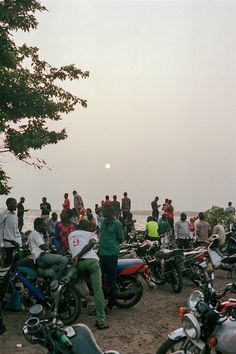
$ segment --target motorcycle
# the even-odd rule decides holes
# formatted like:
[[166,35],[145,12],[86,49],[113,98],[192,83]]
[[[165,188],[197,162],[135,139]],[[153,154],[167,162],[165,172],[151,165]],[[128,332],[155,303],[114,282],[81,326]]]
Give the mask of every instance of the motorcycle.
[[67,283],[67,278],[64,284],[63,279],[61,283],[53,287],[57,289],[54,292],[54,301],[55,305],[53,311],[45,313],[42,306],[38,304],[33,305],[30,309],[30,316],[25,323],[23,327],[23,334],[27,341],[32,344],[38,344],[47,349],[49,354],[118,354],[120,353],[114,350],[102,351],[98,345],[90,329],[85,324],[78,324],[65,327],[59,318],[58,313],[60,306],[60,302],[61,294]]
[[228,272],[227,277],[228,279],[232,278],[233,271],[235,271],[236,273],[236,254],[235,254],[228,256],[223,256],[219,249],[219,240],[217,236],[215,236],[212,241],[208,247],[208,252],[209,258],[214,268],[217,269],[217,268]]
[[137,255],[141,257],[149,267],[149,272],[145,274],[145,279],[150,287],[155,287],[155,285],[159,286],[166,283],[170,283],[175,293],[180,293],[183,288],[182,265],[182,250],[176,249],[172,250],[160,248],[160,243],[156,242],[146,241],[143,245],[136,250]]
[[[54,302],[51,289],[52,275],[44,275],[49,274],[47,269],[38,269],[31,258],[21,258],[25,256],[23,249],[16,245],[15,246],[13,260],[10,266],[3,272],[1,281],[2,285],[0,294],[6,307],[7,302],[14,291],[21,284],[22,303],[25,307],[29,307],[38,302],[42,304],[45,310],[51,310],[54,306]],[[77,290],[76,291],[73,280],[65,286],[60,294],[61,294],[59,309],[59,315],[61,320],[66,324],[70,324],[75,321],[80,314],[81,310],[81,299]],[[68,271],[73,272],[73,268],[68,268]],[[5,240],[5,242],[11,242],[6,240]]]
[[[221,299],[229,292],[235,293],[236,289],[236,284],[227,284],[221,293],[218,293],[213,289],[212,284],[206,272],[206,281],[203,287],[203,292],[196,290],[190,295],[188,302],[188,308],[184,307],[180,308],[179,314],[182,316],[182,321],[183,327],[176,330],[169,334],[167,339],[159,348],[155,354],[165,354],[169,353],[182,354],[210,354],[212,347],[219,354],[234,354],[235,352],[236,337],[232,338],[233,332],[236,328],[235,317],[236,319],[236,300],[232,299],[222,302]],[[231,350],[226,341],[230,340],[230,344],[232,349]]]
[[[137,258],[133,259],[118,259],[117,273],[116,291],[116,295],[115,306],[122,308],[128,308],[133,306],[137,304],[140,300],[143,294],[143,286],[141,282],[138,277],[140,275],[144,275],[148,271],[148,267],[142,259]],[[84,279],[86,283],[91,296],[92,294],[92,290],[89,278],[89,275],[85,273],[86,274],[78,274],[80,282],[79,281],[78,291],[80,291],[79,287],[82,286],[81,296],[87,299],[83,281]],[[102,286],[105,298],[108,298],[110,289],[107,277],[103,277]]]
[[[205,270],[206,269],[201,266],[202,262],[207,260],[207,254],[208,254],[206,249],[201,247],[199,247],[191,251],[184,251],[183,254],[184,255],[183,262],[183,276],[191,280],[194,284],[199,286],[205,278]],[[209,277],[211,277],[213,282],[214,278],[214,271],[211,263],[209,259],[207,262],[207,269]]]

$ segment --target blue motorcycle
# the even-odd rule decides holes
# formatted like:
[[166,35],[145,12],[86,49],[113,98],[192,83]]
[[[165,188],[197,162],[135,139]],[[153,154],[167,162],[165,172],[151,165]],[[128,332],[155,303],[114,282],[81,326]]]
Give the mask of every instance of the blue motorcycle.
[[[53,294],[54,290],[53,287],[52,276],[53,272],[48,272],[48,268],[44,268],[38,269],[31,258],[22,258],[24,250],[19,248],[16,244],[11,265],[6,270],[1,280],[0,300],[6,303],[9,296],[15,292],[15,288],[18,287],[20,282],[22,290],[21,292],[22,304],[26,307],[30,307],[36,303],[41,304],[46,311],[52,311],[55,305]],[[75,288],[72,279],[63,289],[60,294],[60,298],[58,306],[58,314],[60,319],[64,324],[69,325],[77,319],[81,311],[81,298]]]

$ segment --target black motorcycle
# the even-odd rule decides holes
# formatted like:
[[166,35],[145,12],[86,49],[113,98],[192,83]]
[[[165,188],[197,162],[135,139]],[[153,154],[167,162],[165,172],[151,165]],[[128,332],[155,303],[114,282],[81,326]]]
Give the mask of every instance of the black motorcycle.
[[23,333],[27,341],[32,344],[38,344],[47,349],[48,349],[48,354],[114,354],[119,354],[119,352],[112,350],[103,352],[98,345],[90,329],[85,324],[81,324],[65,327],[58,317],[58,310],[59,310],[61,294],[67,282],[67,279],[59,284],[53,283],[54,295],[54,301],[55,305],[52,312],[45,313],[41,305],[37,304],[30,308],[30,316],[23,326]]
[[143,259],[149,268],[149,273],[145,273],[145,279],[148,283],[150,287],[159,286],[166,283],[170,283],[175,293],[179,293],[182,291],[183,287],[182,264],[183,258],[182,259],[183,251],[179,249],[170,250],[168,249],[160,249],[160,242],[154,242],[150,244],[147,241],[146,245],[144,244],[136,250],[137,255]]

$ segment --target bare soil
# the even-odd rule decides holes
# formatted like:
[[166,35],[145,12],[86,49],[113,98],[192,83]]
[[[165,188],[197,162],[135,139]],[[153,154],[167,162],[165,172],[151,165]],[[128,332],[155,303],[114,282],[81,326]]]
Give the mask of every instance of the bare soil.
[[[98,331],[94,325],[95,321],[95,317],[87,315],[87,308],[83,308],[81,314],[76,323],[84,323],[89,326],[102,350],[114,349],[118,351],[122,354],[154,354],[161,343],[166,339],[169,332],[181,326],[181,321],[177,314],[179,306],[186,306],[187,299],[196,286],[188,280],[184,280],[184,290],[179,294],[175,294],[169,284],[163,285],[158,289],[150,290],[145,282],[143,283],[144,289],[143,297],[137,305],[129,309],[121,309],[115,308],[107,317],[107,321],[110,325],[109,329]],[[0,337],[0,353],[9,353],[40,354],[45,353],[47,351],[37,345],[30,345],[24,338],[22,332],[22,326],[28,315],[27,311],[15,312],[8,311],[4,313],[4,319],[7,326],[7,332]],[[222,289],[228,281],[224,272],[218,271],[216,274],[215,288],[218,290]],[[19,343],[23,346],[20,348],[16,347]]]

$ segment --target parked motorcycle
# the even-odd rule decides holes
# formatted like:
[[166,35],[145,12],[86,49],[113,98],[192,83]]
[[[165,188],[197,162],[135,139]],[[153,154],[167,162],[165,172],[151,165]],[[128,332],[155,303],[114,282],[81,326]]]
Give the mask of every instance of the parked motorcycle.
[[[184,251],[183,254],[184,254],[183,261],[183,276],[189,279],[196,285],[201,286],[202,283],[205,279],[205,271],[207,270],[209,276],[212,280],[213,282],[214,278],[214,271],[211,263],[206,256],[208,255],[206,248],[200,247],[198,247],[191,251]],[[204,261],[207,261],[207,268],[205,269],[202,265]]]
[[223,256],[219,249],[219,241],[217,237],[215,237],[212,241],[208,247],[208,252],[209,258],[213,265],[216,270],[217,268],[222,270],[227,271],[227,278],[232,278],[232,275],[235,270],[236,273],[236,254],[234,254],[230,256]]
[[[15,245],[13,260],[11,265],[2,275],[2,279],[1,281],[3,285],[1,295],[2,299],[5,299],[5,306],[6,304],[6,300],[13,292],[16,286],[22,283],[22,302],[25,307],[29,307],[37,302],[43,305],[44,309],[51,310],[54,306],[54,300],[52,296],[51,287],[52,277],[44,275],[46,269],[37,269],[32,259],[30,258],[22,258],[23,249],[20,249],[19,246]],[[74,286],[73,280],[64,287],[60,294],[59,315],[60,319],[66,324],[69,324],[75,321],[81,312],[81,299]],[[9,242],[6,239],[5,242]]]
[[148,241],[136,250],[137,255],[141,257],[149,267],[149,273],[145,273],[145,279],[149,285],[153,286],[153,284],[159,286],[166,283],[170,283],[174,291],[174,292],[178,293],[182,291],[183,286],[182,267],[182,250],[177,249],[173,250],[164,249],[160,249],[160,246],[159,242],[152,242]]
[[[134,259],[118,259],[117,273],[116,294],[115,306],[122,308],[128,308],[133,306],[137,304],[140,300],[143,294],[143,285],[139,279],[139,275],[144,276],[148,270],[148,266],[144,262],[142,259],[136,258]],[[102,285],[105,298],[108,298],[110,289],[106,275],[103,279]],[[89,274],[83,273],[85,274],[78,274],[80,279],[85,280],[88,287],[88,290],[92,296],[92,289],[89,278]],[[83,286],[83,282],[80,282],[81,286]]]
[[90,329],[85,324],[77,324],[70,327],[65,327],[58,317],[58,313],[60,306],[60,299],[62,295],[64,287],[67,285],[61,282],[54,293],[54,301],[55,305],[53,311],[45,313],[42,306],[38,304],[36,304],[30,308],[30,316],[25,323],[23,327],[23,333],[27,341],[32,344],[38,344],[47,349],[49,354],[119,354],[116,350],[102,351],[98,345]]
[[[229,292],[235,293],[236,289],[236,284],[227,284],[221,293],[217,293],[213,288],[209,278],[204,285],[203,292],[196,290],[190,295],[188,302],[188,308],[181,308],[180,313],[183,318],[182,323],[183,327],[176,330],[169,334],[167,339],[159,348],[155,354],[165,354],[169,353],[182,354],[209,354],[212,352],[219,354],[234,354],[235,350],[236,338],[235,334],[236,326],[236,300],[230,299],[223,302],[220,300]],[[227,344],[229,340],[230,345]]]

